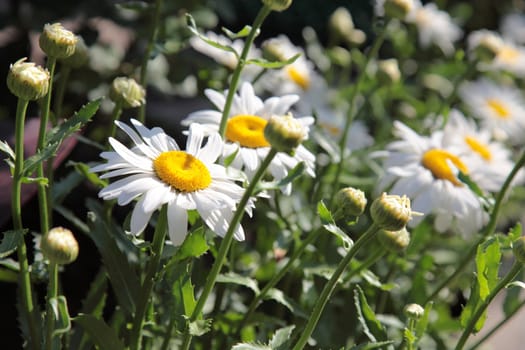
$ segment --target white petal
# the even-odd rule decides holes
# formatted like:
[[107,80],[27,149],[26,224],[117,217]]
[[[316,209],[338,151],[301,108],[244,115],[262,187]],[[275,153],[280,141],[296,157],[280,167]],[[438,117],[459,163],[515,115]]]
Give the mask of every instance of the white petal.
[[168,205],[168,229],[170,240],[176,247],[182,244],[186,237],[187,233],[188,217],[186,209],[178,206],[176,200]]
[[200,149],[204,139],[204,134],[201,125],[197,123],[195,123],[190,126],[186,146],[186,152],[192,155],[196,156]]
[[113,148],[124,160],[133,165],[141,168],[147,170],[151,169],[151,159],[141,155],[134,153],[114,138],[109,138],[109,142]]
[[206,145],[196,152],[196,157],[206,164],[213,164],[222,153],[223,149],[223,144],[222,139],[218,133],[213,133],[208,137]]
[[144,230],[148,223],[152,215],[152,211],[148,212],[144,211],[143,205],[144,197],[138,201],[134,208],[132,214],[130,222],[130,232],[135,235],[139,234]]

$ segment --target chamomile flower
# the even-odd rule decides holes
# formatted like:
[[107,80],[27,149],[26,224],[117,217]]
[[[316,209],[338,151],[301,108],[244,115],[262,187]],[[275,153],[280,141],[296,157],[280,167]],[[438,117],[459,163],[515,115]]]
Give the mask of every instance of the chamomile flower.
[[[120,178],[100,191],[98,196],[106,200],[117,199],[118,205],[126,205],[138,198],[131,216],[130,232],[136,235],[144,230],[154,212],[167,203],[169,236],[173,244],[181,245],[187,234],[188,210],[196,210],[209,228],[220,236],[224,236],[227,230],[234,211],[244,192],[243,188],[234,183],[223,166],[214,163],[221,154],[222,140],[217,133],[211,134],[203,147],[204,131],[200,125],[194,125],[190,128],[185,151],[179,149],[178,144],[159,127],[148,129],[139,122],[132,119],[133,128],[117,120],[117,125],[134,141],[134,147],[130,149],[111,137],[109,141],[114,151],[104,152],[100,156],[108,161],[90,169],[94,172],[108,171],[100,178]],[[233,236],[238,240],[244,240],[244,230],[239,225]],[[251,214],[251,203],[246,210]]]
[[509,86],[498,85],[486,79],[482,79],[477,81],[464,83],[460,88],[459,94],[462,100],[467,106],[472,113],[472,115],[480,120],[483,127],[488,129],[497,140],[505,140],[515,144],[523,143],[523,137],[525,130],[525,103],[522,98],[519,91]]
[[446,126],[443,131],[443,141],[444,145],[457,148],[465,164],[470,171],[470,178],[479,185],[481,189],[491,192],[498,192],[514,165],[510,151],[501,143],[493,140],[489,130],[478,128],[474,121],[465,117],[462,113],[457,110],[452,110],[449,115],[449,119]]
[[[280,97],[272,97],[263,101],[255,95],[252,85],[248,83],[243,83],[238,94],[234,98],[227,121],[225,133],[226,143],[225,141],[223,156],[227,157],[236,154],[231,165],[236,168],[243,170],[250,176],[254,173],[270,150],[270,145],[264,136],[264,128],[272,115],[285,115],[299,98],[297,95],[287,95]],[[283,178],[288,174],[288,170],[292,168],[302,161],[306,166],[306,171],[309,175],[314,176],[314,165],[315,157],[302,145],[298,145],[293,156],[279,152],[270,164],[269,169],[274,178],[278,180]],[[209,132],[217,132],[220,122],[228,91],[222,93],[209,89],[204,93],[219,110],[205,110],[192,113],[181,123],[187,125],[194,123],[200,123]],[[297,118],[306,129],[315,121],[312,117]],[[289,183],[282,191],[288,194],[292,190]]]
[[511,13],[503,16],[500,26],[501,32],[504,37],[509,39],[519,44],[525,44],[525,15],[518,13]]
[[456,23],[452,19],[448,13],[437,8],[436,4],[430,3],[422,6],[420,2],[416,0],[416,4],[406,17],[406,21],[415,24],[418,30],[419,43],[425,48],[433,44],[437,45],[443,52],[447,56],[451,55],[454,51],[454,43],[462,37],[462,31]]
[[[460,157],[456,149],[444,146],[442,132],[435,132],[429,137],[419,135],[405,125],[396,121],[394,125],[394,134],[401,139],[390,143],[387,147],[386,151],[377,153],[376,156],[385,156],[383,166],[385,173],[378,186],[380,191],[392,186],[388,192],[392,194],[406,195],[412,200],[412,210],[428,215],[433,215],[435,229],[439,232],[444,232],[450,229],[456,229],[463,234],[471,234],[483,227],[487,220],[487,216],[475,194],[463,183],[458,178],[459,171],[470,175],[471,171]],[[421,217],[415,217],[408,225],[414,225],[420,222]]]

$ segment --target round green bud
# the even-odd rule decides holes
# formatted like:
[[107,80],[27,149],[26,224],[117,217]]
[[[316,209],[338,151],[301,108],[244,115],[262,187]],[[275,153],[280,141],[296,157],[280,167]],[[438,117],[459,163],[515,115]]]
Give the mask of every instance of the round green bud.
[[418,320],[422,317],[423,317],[425,311],[423,307],[422,306],[418,304],[413,303],[405,306],[404,310],[404,314],[409,318],[414,320]]
[[133,79],[125,77],[118,77],[113,80],[110,90],[109,96],[112,101],[116,103],[120,103],[123,109],[134,108],[142,106],[145,102],[145,97],[146,93],[144,88]]
[[400,230],[396,231],[391,231],[382,229],[378,231],[378,238],[382,245],[389,251],[398,253],[404,251],[408,246],[410,242],[410,235],[405,227]]
[[266,125],[264,131],[264,136],[273,148],[280,152],[283,152],[291,154],[302,142],[307,136],[307,129],[296,119],[290,114],[283,116],[272,116]]
[[262,0],[262,3],[270,8],[271,10],[279,12],[286,10],[292,4],[292,0]]
[[374,223],[383,229],[391,231],[398,231],[405,227],[406,225],[412,217],[412,213],[409,198],[405,196],[391,195],[387,195],[386,193],[382,193],[382,195],[374,200],[371,205],[370,212]]
[[377,77],[380,83],[387,85],[399,82],[401,75],[397,59],[391,58],[393,59],[387,59],[378,61]]
[[55,23],[53,24],[46,24],[42,33],[39,38],[39,44],[41,48],[47,56],[59,59],[62,59],[70,56],[74,54],[78,38],[74,33],[66,29],[59,23]]
[[15,63],[11,65],[7,77],[7,85],[10,91],[16,96],[21,99],[29,101],[37,100],[43,97],[48,93],[50,76],[49,72],[45,69],[30,62],[25,62],[26,58],[22,58]]
[[512,249],[515,257],[517,261],[523,264],[525,264],[525,236],[523,236],[518,239],[512,243]]
[[51,262],[61,265],[68,264],[76,260],[79,252],[79,248],[78,243],[71,231],[62,227],[57,227],[52,229],[42,237],[41,244],[41,250],[45,258],[46,258]]
[[81,37],[79,37],[75,47],[74,53],[70,56],[66,58],[60,60],[63,65],[68,66],[72,68],[79,68],[87,64],[89,60],[89,52],[87,47],[84,41]]
[[394,18],[402,20],[407,16],[414,7],[414,0],[385,0],[384,5],[384,11],[386,16],[390,18]]
[[336,220],[354,217],[361,215],[364,211],[367,203],[367,200],[364,192],[358,189],[351,187],[347,187],[339,190],[336,194],[334,200],[334,206],[333,210],[334,214],[334,219]]

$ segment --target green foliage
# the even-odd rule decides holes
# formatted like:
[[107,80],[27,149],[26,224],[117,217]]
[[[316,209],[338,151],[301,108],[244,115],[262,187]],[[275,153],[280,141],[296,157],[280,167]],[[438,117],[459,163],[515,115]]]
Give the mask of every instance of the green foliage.
[[81,314],[73,318],[73,322],[77,324],[85,330],[89,335],[92,340],[96,346],[102,349],[124,350],[125,348],[121,341],[113,329],[108,326],[104,321],[91,315]]
[[0,245],[0,259],[4,259],[13,253],[17,248],[20,242],[23,238],[27,230],[23,229],[24,230],[11,230],[3,232],[3,236]]

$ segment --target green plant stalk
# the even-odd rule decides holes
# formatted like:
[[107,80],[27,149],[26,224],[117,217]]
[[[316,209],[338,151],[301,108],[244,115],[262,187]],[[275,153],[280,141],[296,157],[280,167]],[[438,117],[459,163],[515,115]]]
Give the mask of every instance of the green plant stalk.
[[[56,58],[48,57],[46,65],[50,75],[49,88],[47,95],[43,99],[39,132],[37,147],[37,152],[42,151],[45,147],[46,134],[49,117],[54,73],[56,65]],[[37,188],[38,190],[38,197],[40,216],[40,222],[41,234],[44,235],[49,231],[50,222],[49,199],[52,189],[42,182],[38,182]],[[44,162],[40,162],[37,167],[37,175],[40,179],[46,177],[44,170]]]
[[[48,350],[57,349],[53,347],[53,335],[55,326],[54,317],[54,313],[52,305],[52,301],[57,299],[58,291],[58,267],[56,263],[49,261],[49,282],[48,284],[47,297],[46,328],[45,349]],[[58,349],[62,348],[60,342],[58,342]]]
[[344,154],[346,150],[346,145],[350,128],[355,116],[355,111],[358,93],[365,78],[367,73],[367,68],[370,61],[376,57],[381,46],[385,38],[387,23],[376,38],[372,46],[367,55],[363,68],[358,77],[350,92],[349,101],[349,107],[342,134],[339,144],[339,161],[337,165],[335,176],[332,184],[333,188],[338,188],[344,162]]
[[191,344],[192,336],[189,331],[189,324],[195,321],[201,314],[206,301],[214,286],[218,275],[224,263],[233,238],[233,234],[240,222],[244,214],[246,206],[256,187],[266,170],[277,153],[277,151],[272,147],[269,152],[260,165],[244,193],[240,201],[226,233],[220,245],[217,257],[207,278],[204,288],[188,321],[188,325],[185,330],[183,344],[181,347],[182,350],[188,350]]
[[489,331],[478,341],[469,348],[469,350],[473,350],[478,349],[479,346],[488,339],[507,322],[512,319],[512,317],[516,315],[516,314],[525,304],[525,300],[523,300],[519,305],[515,307],[512,311],[495,326]]
[[122,102],[118,101],[120,102],[115,102],[115,103],[110,120],[111,120],[111,124],[110,131],[108,135],[106,148],[107,150],[110,146],[109,142],[109,138],[112,137],[114,138],[116,134],[117,126],[115,122],[119,120],[122,113]]
[[[21,189],[23,173],[24,153],[24,130],[25,118],[29,101],[18,98],[16,115],[15,136],[15,152],[11,205],[13,224],[15,230],[23,230],[21,207]],[[30,277],[27,250],[24,237],[18,242],[17,251],[20,272],[19,273],[19,282],[22,296],[21,301],[23,309],[26,314],[30,336],[29,343],[30,348],[34,349],[38,349],[40,343],[39,339],[34,307],[33,300],[33,295]]]
[[256,35],[264,20],[272,10],[266,5],[264,5],[259,11],[255,19],[250,32],[246,39],[244,46],[235,69],[232,76],[228,92],[222,114],[221,121],[219,127],[219,133],[223,139],[224,138],[226,127],[226,123],[228,119],[234,95],[235,94],[242,70],[244,68],[249,51]]
[[489,222],[483,231],[480,237],[464,256],[457,266],[454,272],[441,283],[438,286],[434,292],[425,300],[424,304],[426,304],[437,296],[441,290],[447,286],[452,281],[463,271],[476,254],[477,246],[483,242],[486,237],[494,233],[496,228],[498,216],[501,209],[502,203],[511,184],[518,172],[525,164],[525,152],[524,150],[521,156],[507,177],[503,185],[496,198],[494,206],[490,216]]
[[148,264],[146,274],[142,284],[139,298],[131,329],[130,342],[130,350],[139,350],[142,338],[142,331],[146,313],[151,296],[156,276],[160,268],[160,263],[166,237],[167,219],[167,206],[165,203],[160,212],[154,234],[151,251],[151,259]]
[[[151,28],[150,37],[143,58],[141,65],[139,82],[142,87],[146,90],[147,67],[157,39],[159,28],[159,24],[162,11],[163,0],[156,0]],[[144,103],[139,107],[138,115],[138,119],[143,125],[145,122],[145,117],[146,103]]]
[[515,262],[508,274],[498,283],[483,302],[476,310],[476,311],[470,319],[461,336],[454,350],[462,350],[468,338],[474,329],[475,325],[479,319],[483,314],[488,306],[501,289],[505,288],[517,275],[523,267],[523,263],[516,261]]
[[350,262],[360,249],[367,243],[374,238],[378,230],[378,226],[374,223],[372,224],[362,236],[357,240],[337,267],[329,281],[326,284],[316,302],[305,328],[301,333],[300,337],[296,344],[294,345],[293,350],[299,350],[303,349],[314,330],[320,318],[321,314],[338,282],[339,278],[348,266]]

